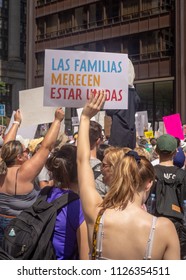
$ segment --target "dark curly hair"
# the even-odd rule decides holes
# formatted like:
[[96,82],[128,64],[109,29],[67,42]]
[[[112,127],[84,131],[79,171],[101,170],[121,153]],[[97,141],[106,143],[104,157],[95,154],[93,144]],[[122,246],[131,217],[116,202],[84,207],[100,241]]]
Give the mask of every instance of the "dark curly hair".
[[60,186],[66,188],[70,187],[70,184],[73,183],[77,182],[77,165],[76,161],[77,157],[77,147],[73,145],[68,144],[64,144],[60,149],[56,148],[51,154],[47,160],[46,164],[46,168],[51,172],[52,178],[56,183],[60,183]]

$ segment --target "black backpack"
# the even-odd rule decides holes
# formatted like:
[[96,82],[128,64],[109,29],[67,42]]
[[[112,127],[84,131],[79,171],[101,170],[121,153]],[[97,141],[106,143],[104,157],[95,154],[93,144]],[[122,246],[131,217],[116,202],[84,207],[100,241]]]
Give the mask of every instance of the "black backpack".
[[152,192],[155,193],[156,199],[156,215],[158,216],[162,216],[167,217],[174,221],[175,220],[173,219],[182,221],[183,217],[183,211],[182,207],[183,197],[183,190],[184,186],[183,181],[186,174],[183,170],[179,169],[176,171],[176,175],[175,178],[165,178],[164,175],[164,170],[158,165],[154,166],[156,175],[156,178],[153,190]]
[[12,260],[15,258],[12,257],[0,247],[0,260]]
[[26,209],[19,214],[16,218],[12,219],[8,225],[5,229],[4,233],[3,246],[2,246],[4,251],[15,259],[32,260],[55,260],[56,258],[55,252],[51,240],[57,216],[58,210],[65,206],[72,201],[77,199],[80,197],[74,193],[68,193],[64,194],[60,197],[50,203],[46,201],[47,196],[51,189],[51,187],[45,187],[41,192],[41,194],[32,206]]

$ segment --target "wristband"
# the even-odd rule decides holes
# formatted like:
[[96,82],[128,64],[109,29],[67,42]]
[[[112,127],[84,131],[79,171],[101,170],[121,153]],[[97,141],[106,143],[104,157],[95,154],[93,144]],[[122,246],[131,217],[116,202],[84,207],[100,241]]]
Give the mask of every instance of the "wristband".
[[18,121],[13,121],[13,124],[17,124],[20,125],[20,122]]

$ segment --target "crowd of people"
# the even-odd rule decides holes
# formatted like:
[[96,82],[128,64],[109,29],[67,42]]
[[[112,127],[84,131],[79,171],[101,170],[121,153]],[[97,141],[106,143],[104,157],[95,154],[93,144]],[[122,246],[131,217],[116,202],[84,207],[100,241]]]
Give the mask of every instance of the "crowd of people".
[[[181,226],[178,221],[165,216],[152,214],[147,211],[146,204],[153,190],[157,179],[155,170],[160,169],[167,175],[176,176],[178,170],[182,170],[184,185],[186,189],[185,150],[180,141],[171,135],[165,134],[155,139],[136,138],[135,144],[127,137],[127,144],[122,144],[122,139],[114,140],[114,133],[109,142],[104,142],[103,135],[103,130],[100,124],[91,120],[101,109],[105,100],[105,93],[103,92],[91,97],[82,110],[78,132],[74,134],[74,141],[69,141],[65,135],[60,135],[60,126],[65,114],[61,108],[56,109],[53,122],[44,137],[30,141],[27,147],[15,138],[22,120],[21,113],[18,109],[14,116],[14,121],[8,133],[4,135],[0,155],[0,247],[2,247],[4,230],[11,220],[17,216],[25,209],[31,206],[40,194],[40,190],[46,186],[50,186],[51,190],[46,201],[50,202],[66,193],[73,192],[79,194],[79,199],[71,202],[58,212],[52,238],[52,242],[57,259],[129,260],[178,260],[183,258],[182,246],[178,233]],[[183,189],[182,199],[186,199],[186,190]],[[135,128],[131,125],[131,134],[135,134]]]

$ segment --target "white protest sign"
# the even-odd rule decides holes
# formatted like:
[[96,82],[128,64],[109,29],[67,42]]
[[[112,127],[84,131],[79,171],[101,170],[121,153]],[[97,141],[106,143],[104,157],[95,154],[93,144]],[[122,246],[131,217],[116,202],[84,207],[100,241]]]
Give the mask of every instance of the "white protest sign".
[[166,130],[164,124],[164,122],[160,121],[159,124],[159,130],[158,128],[159,135],[166,134]]
[[148,129],[148,116],[147,111],[138,111],[137,113],[136,111],[135,118],[135,123],[138,136],[144,136],[144,130],[147,129]]
[[144,116],[139,114],[139,116],[136,112],[135,117],[135,124],[138,137],[139,136],[144,136]]
[[[80,122],[81,115],[83,108],[78,108],[77,111],[79,122]],[[95,117],[94,115],[91,119],[91,120],[96,121]]]
[[[18,131],[19,135],[20,135],[24,138],[33,139],[35,135],[37,129],[37,125],[29,125],[25,127],[22,127],[22,122],[21,125],[18,129]],[[12,125],[13,124],[15,111],[13,111],[9,124],[6,130],[6,132],[7,134]]]
[[147,111],[139,111],[135,113],[138,115],[139,116],[140,115],[144,117],[142,117],[143,121],[143,125],[145,130],[148,130],[148,115]]
[[128,55],[115,53],[75,51],[57,50],[45,50],[44,90],[44,106],[59,106],[79,108],[84,106],[84,105],[89,98],[91,93],[95,94],[97,90],[104,90],[106,93],[106,101],[104,105],[104,109],[128,109],[128,70],[129,64]]
[[43,87],[40,87],[36,88],[25,90],[19,92],[19,99],[20,103],[19,106],[22,116],[22,120],[21,127],[26,127],[26,126],[42,124],[51,122],[55,119],[54,118],[55,111],[58,106],[54,107],[45,107],[43,106],[43,102],[44,88]]
[[78,116],[74,117],[71,118],[72,122],[72,126],[78,126],[79,124],[79,120]]

